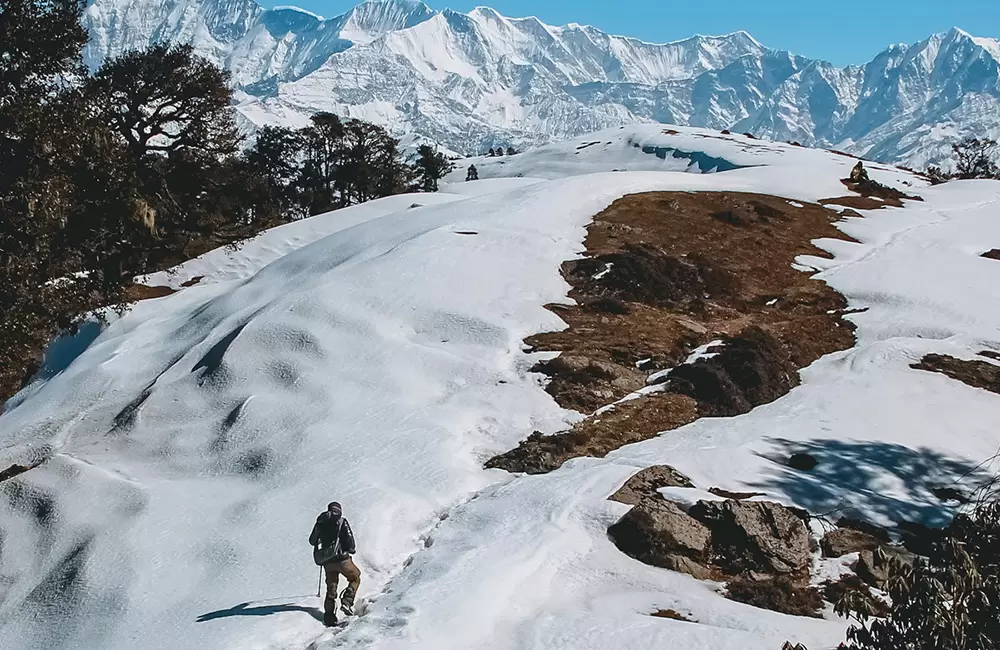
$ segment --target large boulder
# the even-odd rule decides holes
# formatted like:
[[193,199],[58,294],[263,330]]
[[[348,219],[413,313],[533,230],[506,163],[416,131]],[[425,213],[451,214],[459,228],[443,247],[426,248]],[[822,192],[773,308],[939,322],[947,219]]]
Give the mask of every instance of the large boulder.
[[608,499],[629,505],[637,505],[649,501],[658,502],[664,500],[657,490],[667,487],[693,488],[694,486],[690,479],[671,466],[662,465],[645,468],[633,476],[616,492]]
[[811,561],[810,535],[804,521],[788,508],[773,502],[728,500],[724,501],[699,501],[688,513],[707,527],[711,534],[711,558],[713,563],[730,575],[745,573],[753,575],[800,575],[806,573]]
[[609,535],[618,548],[628,555],[647,564],[690,574],[700,578],[708,578],[707,562],[709,557],[710,535],[708,528],[684,512],[674,503],[661,499],[657,501],[647,500],[636,506],[608,529]]
[[837,558],[854,552],[871,551],[879,547],[881,542],[873,536],[865,532],[844,528],[839,528],[826,533],[820,544],[824,557]]

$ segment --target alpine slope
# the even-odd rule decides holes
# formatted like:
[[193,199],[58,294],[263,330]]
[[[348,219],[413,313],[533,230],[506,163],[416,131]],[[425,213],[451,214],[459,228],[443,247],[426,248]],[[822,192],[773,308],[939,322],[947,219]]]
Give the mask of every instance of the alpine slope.
[[[629,508],[606,498],[641,468],[668,462],[700,484],[765,490],[770,500],[801,506],[809,491],[791,491],[780,467],[766,459],[778,438],[820,446],[838,440],[929,452],[975,464],[997,452],[1000,396],[909,366],[930,351],[967,359],[984,349],[1000,350],[1000,263],[979,254],[1000,245],[1000,182],[970,180],[932,187],[914,174],[883,165],[868,165],[873,179],[924,199],[844,217],[837,226],[854,241],[820,240],[833,258],[803,257],[796,265],[841,292],[856,310],[857,344],[809,365],[793,392],[744,416],[705,419],[599,458],[579,458],[546,475],[522,476],[482,468],[485,460],[512,448],[533,431],[557,433],[582,417],[557,405],[531,368],[550,353],[525,349],[525,337],[566,327],[548,304],[570,304],[560,264],[581,255],[587,226],[596,214],[626,194],[658,190],[757,192],[804,203],[841,195],[855,159],[827,152],[687,128],[642,125],[603,132],[509,157],[465,161],[438,193],[397,196],[296,222],[263,233],[237,250],[219,249],[145,282],[184,288],[170,296],[138,303],[128,314],[54,345],[38,378],[4,406],[0,422],[0,470],[15,465],[32,468],[0,483],[0,637],[4,650],[93,648],[302,650],[309,648],[538,650],[671,647],[695,650],[777,650],[787,639],[815,650],[837,646],[848,624],[829,611],[820,619],[789,616],[726,600],[717,583],[645,565],[619,552],[606,532]],[[317,621],[316,572],[307,538],[315,516],[333,498],[341,502],[357,537],[361,583],[357,616],[333,632]],[[927,496],[907,482],[905,464],[861,458],[832,489],[859,515],[881,523],[899,509],[924,512]],[[688,613],[694,623],[648,616],[667,607]],[[482,181],[463,182],[466,164],[477,164]]]

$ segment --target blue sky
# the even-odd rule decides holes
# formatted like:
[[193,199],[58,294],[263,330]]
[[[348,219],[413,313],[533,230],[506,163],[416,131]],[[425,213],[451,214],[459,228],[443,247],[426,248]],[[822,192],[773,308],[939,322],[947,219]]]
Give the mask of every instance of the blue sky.
[[[490,6],[508,16],[536,16],[550,24],[580,23],[593,25],[611,33],[622,34],[656,42],[675,40],[695,34],[720,34],[745,29],[768,47],[790,50],[805,56],[831,61],[839,65],[866,62],[891,43],[919,41],[934,33],[958,26],[977,36],[1000,37],[1000,0],[611,0],[431,0],[427,3],[435,9],[449,8],[465,12],[478,5]],[[350,0],[263,0],[266,6],[294,4],[328,17],[341,13],[359,2]]]

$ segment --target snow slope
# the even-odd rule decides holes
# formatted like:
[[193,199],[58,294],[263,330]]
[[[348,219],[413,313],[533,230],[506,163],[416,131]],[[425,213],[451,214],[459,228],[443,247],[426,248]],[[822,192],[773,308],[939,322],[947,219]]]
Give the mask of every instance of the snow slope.
[[92,0],[84,18],[92,40],[84,51],[88,66],[157,41],[186,42],[232,72],[246,129],[262,124],[302,125],[320,109],[386,124],[409,143],[430,140],[451,151],[475,154],[500,144],[523,148],[623,124],[665,122],[752,133],[778,141],[795,140],[921,168],[950,159],[950,144],[967,135],[1000,136],[1000,40],[975,37],[956,29],[909,46],[893,45],[867,64],[844,68],[765,47],[743,31],[720,37],[699,36],[667,44],[652,44],[579,25],[550,26],[534,18],[509,18],[482,6],[466,14],[447,10],[438,12],[415,0],[370,0],[340,16],[324,20],[295,8],[264,10],[252,0]]
[[[840,226],[860,243],[821,241],[836,259],[801,258],[865,312],[857,315],[859,346],[817,361],[791,395],[741,417],[703,420],[598,460],[579,459],[548,475],[523,478],[481,468],[485,458],[510,448],[534,429],[552,433],[579,417],[558,407],[528,370],[540,356],[522,351],[523,337],[564,326],[543,304],[568,301],[559,265],[581,251],[586,226],[594,214],[624,194],[649,190],[734,190],[773,193],[801,202],[836,195],[854,160],[828,153],[687,129],[642,126],[598,134],[500,161],[477,161],[492,179],[444,186],[442,195],[405,197],[314,218],[265,233],[237,253],[213,252],[180,271],[207,279],[166,298],[144,302],[105,330],[66,369],[31,386],[0,415],[0,465],[46,463],[0,485],[0,634],[5,648],[390,648],[577,649],[610,647],[772,650],[788,639],[831,649],[843,635],[842,621],[792,618],[724,600],[715,585],[638,563],[616,551],[605,530],[626,508],[605,498],[640,467],[668,462],[702,485],[757,488],[775,499],[819,510],[832,500],[881,520],[902,515],[933,522],[941,507],[908,478],[953,468],[933,453],[976,464],[1000,446],[994,426],[1000,398],[937,375],[910,370],[907,365],[929,350],[967,357],[984,348],[1000,349],[997,312],[1000,265],[977,255],[1000,239],[1000,182],[965,182],[930,188],[908,173],[875,167],[874,178],[921,194],[925,201],[849,219]],[[363,570],[361,616],[334,636],[315,619],[315,574],[306,540],[315,513],[334,497],[343,502],[359,540],[358,562]],[[766,458],[774,451],[800,445],[820,457],[828,483],[809,483]],[[678,173],[699,170],[663,150],[726,162],[733,170],[709,174]],[[648,617],[658,607],[689,613],[697,624]]]

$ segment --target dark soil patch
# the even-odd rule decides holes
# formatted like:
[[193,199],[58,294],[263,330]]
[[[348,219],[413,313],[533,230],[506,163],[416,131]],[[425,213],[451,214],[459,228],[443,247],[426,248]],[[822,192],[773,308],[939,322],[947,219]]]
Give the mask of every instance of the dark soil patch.
[[816,458],[810,454],[806,453],[796,453],[789,457],[788,466],[799,471],[811,471],[817,466],[818,462]]
[[195,276],[186,281],[181,284],[181,286],[186,288],[189,287],[194,286],[201,282],[204,278],[204,276]]
[[34,466],[29,466],[14,464],[3,470],[0,470],[0,482],[6,481],[32,469]]
[[756,607],[792,615],[819,618],[823,605],[823,598],[819,590],[813,587],[802,586],[787,577],[759,580],[741,576],[732,580],[727,584],[726,597]]
[[703,301],[706,295],[719,294],[731,289],[736,281],[723,271],[713,270],[705,260],[697,256],[685,259],[669,254],[650,245],[627,243],[622,251],[566,263],[564,271],[571,283],[585,294],[602,297],[613,297],[621,301],[636,302],[653,306],[674,307],[685,306]]
[[586,302],[583,306],[584,310],[594,313],[620,315],[629,315],[632,309],[624,302],[615,298],[605,297]]
[[737,336],[725,340],[723,350],[714,357],[679,366],[670,374],[668,384],[670,391],[690,396],[698,402],[701,414],[705,416],[731,416],[749,412],[754,406],[771,402],[789,392],[798,382],[797,368],[788,356],[781,344],[774,336],[757,327],[749,327]]
[[[563,406],[589,414],[645,386],[652,371],[671,368],[672,372],[658,380],[667,391],[615,406],[612,411],[586,419],[571,431],[550,436],[534,435],[517,449],[492,459],[487,466],[517,471],[548,471],[576,455],[603,455],[623,445],[644,440],[703,416],[734,416],[783,396],[798,383],[798,370],[828,353],[848,348],[854,343],[853,325],[842,319],[847,302],[827,285],[791,267],[798,255],[829,256],[810,242],[816,238],[846,238],[833,224],[841,217],[816,203],[795,207],[780,197],[728,192],[665,192],[631,195],[618,200],[595,218],[586,238],[587,258],[567,262],[562,267],[576,305],[550,305],[569,326],[566,330],[533,336],[524,342],[530,349],[562,352],[559,360],[536,367],[549,378],[546,389]],[[714,357],[682,364],[694,349],[718,338],[726,343]]]
[[961,360],[951,356],[935,354],[928,354],[919,362],[911,365],[911,368],[940,373],[973,387],[1000,394],[1000,366],[982,361]]
[[995,360],[1000,360],[1000,352],[985,350],[987,351],[982,351],[978,353],[980,357],[981,356]]
[[650,616],[661,618],[665,618],[685,622],[694,622],[692,619],[685,615],[672,609],[660,609],[650,614]]
[[982,254],[981,253],[981,257],[995,260],[1000,260],[1000,249],[992,249]]
[[765,493],[757,492],[736,492],[717,487],[713,487],[708,490],[709,493],[726,499],[745,500],[756,497],[765,496]]

